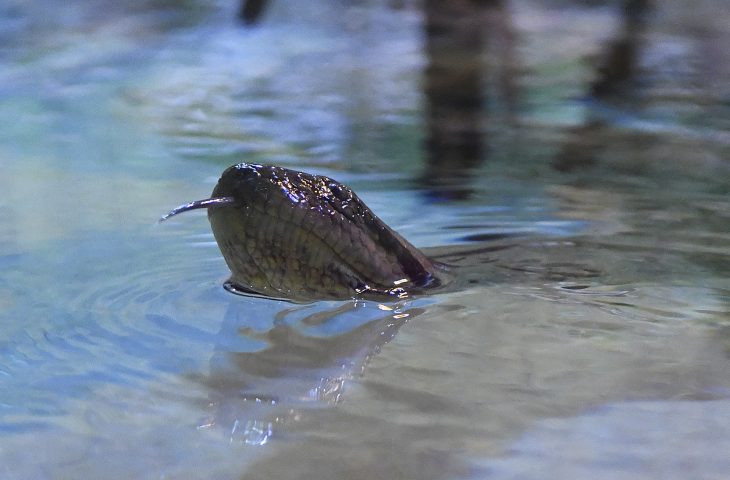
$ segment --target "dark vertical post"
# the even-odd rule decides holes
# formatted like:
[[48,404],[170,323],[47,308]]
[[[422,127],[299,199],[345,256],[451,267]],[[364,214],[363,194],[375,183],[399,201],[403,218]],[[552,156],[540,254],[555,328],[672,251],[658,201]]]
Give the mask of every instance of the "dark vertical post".
[[[608,43],[602,57],[603,61],[598,65],[596,78],[589,87],[590,95],[606,104],[620,106],[636,100],[636,80],[644,33],[647,27],[647,19],[653,7],[652,0],[624,0],[621,12],[622,25],[614,40]],[[560,171],[569,171],[594,164],[597,158],[609,145],[602,134],[605,130],[605,120],[589,115],[585,123],[571,130],[567,140],[552,163],[553,168]]]
[[238,16],[244,23],[249,25],[257,23],[268,4],[268,0],[241,0]]
[[623,0],[622,13],[623,26],[616,39],[609,44],[603,62],[598,68],[598,75],[591,87],[591,93],[594,97],[602,99],[619,94],[635,76],[638,63],[638,57],[642,42],[642,36],[646,27],[646,19],[651,6],[651,0]]
[[[496,67],[493,77],[494,89],[500,96],[499,102],[513,114],[516,102],[514,45],[515,40],[505,0],[424,0],[425,28],[425,51],[427,59],[423,83],[427,137],[425,142],[427,163],[421,182],[432,197],[442,200],[461,199],[468,197],[471,192],[468,186],[472,171],[487,158],[487,146],[485,140],[487,121],[487,84],[491,66]],[[485,61],[487,51],[494,56],[495,62]],[[494,51],[488,51],[493,44]]]
[[428,61],[424,74],[424,91],[425,97],[427,167],[422,181],[437,198],[449,199],[467,197],[470,192],[462,186],[464,174],[480,162],[484,153],[484,147],[482,143],[484,96],[482,53],[485,41],[485,6],[496,2],[473,0],[424,0],[426,53]]

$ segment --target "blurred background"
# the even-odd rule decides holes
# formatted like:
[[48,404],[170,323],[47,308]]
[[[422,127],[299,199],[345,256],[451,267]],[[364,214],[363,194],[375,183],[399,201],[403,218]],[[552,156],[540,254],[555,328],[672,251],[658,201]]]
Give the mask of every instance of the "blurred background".
[[[5,478],[572,478],[723,478],[730,469],[730,401],[730,12],[725,1],[625,0],[159,0],[3,1],[0,5],[0,477]],[[452,266],[455,280],[451,290],[391,305],[358,301],[303,304],[230,296],[220,288],[228,273],[202,213],[157,224],[157,219],[176,205],[208,196],[223,169],[238,161],[275,164],[330,176],[353,187],[378,215],[427,253]]]

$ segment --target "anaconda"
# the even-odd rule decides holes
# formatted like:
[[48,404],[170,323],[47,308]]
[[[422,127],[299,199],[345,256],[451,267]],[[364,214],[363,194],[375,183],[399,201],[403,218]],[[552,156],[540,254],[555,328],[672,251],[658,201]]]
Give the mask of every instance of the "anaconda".
[[164,216],[161,220],[192,209],[206,208],[214,237],[232,274],[226,285],[231,291],[294,300],[337,299],[358,297],[387,296],[400,297],[440,285],[440,266],[379,219],[350,188],[326,176],[316,175],[276,166],[240,163],[225,170],[209,198],[182,205]]

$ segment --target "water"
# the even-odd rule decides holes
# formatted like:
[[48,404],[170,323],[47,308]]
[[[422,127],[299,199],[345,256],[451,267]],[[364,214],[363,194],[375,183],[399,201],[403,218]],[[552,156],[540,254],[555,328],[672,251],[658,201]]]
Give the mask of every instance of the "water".
[[[644,38],[637,81],[626,94],[599,102],[586,100],[586,88],[595,74],[584,56],[600,53],[620,24],[612,9],[560,3],[511,3],[510,16],[516,37],[518,110],[511,111],[496,67],[484,80],[489,92],[479,160],[443,183],[423,180],[428,131],[420,78],[429,61],[423,56],[422,14],[406,1],[402,9],[371,1],[348,7],[330,1],[274,3],[256,28],[241,29],[228,2],[191,2],[133,7],[97,0],[59,9],[47,2],[9,2],[0,10],[0,478],[74,478],[497,478],[724,478],[728,469],[730,370],[730,204],[728,56],[718,45],[728,37],[727,20],[708,0],[690,14],[671,3],[652,13]],[[156,218],[178,204],[207,196],[225,166],[243,160],[275,163],[330,175],[348,184],[389,224],[434,257],[451,264],[456,277],[450,291],[391,304],[357,301],[298,304],[230,295],[221,287],[228,274],[203,214],[193,213],[157,225]]]

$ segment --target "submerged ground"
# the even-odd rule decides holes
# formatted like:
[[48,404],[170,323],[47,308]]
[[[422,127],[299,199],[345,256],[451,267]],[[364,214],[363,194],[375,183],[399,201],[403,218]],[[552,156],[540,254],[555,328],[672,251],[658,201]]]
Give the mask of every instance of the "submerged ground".
[[[273,2],[255,25],[242,26],[228,1],[151,2],[143,8],[93,0],[61,8],[51,2],[5,2],[0,12],[0,477],[18,479],[64,478],[276,478],[591,479],[724,478],[730,466],[730,175],[728,17],[711,1],[698,2],[688,13],[680,2],[664,2],[632,18],[610,3],[581,7],[571,2],[508,2],[506,8],[482,13],[493,34],[477,36],[479,47],[428,36],[427,24],[443,17],[410,2]],[[389,224],[432,255],[452,265],[456,286],[448,292],[391,304],[358,301],[299,304],[230,295],[220,287],[228,273],[202,213],[156,225],[156,218],[178,204],[207,196],[224,168],[241,160],[271,163],[326,174],[348,184]],[[615,49],[634,60],[611,66]]]

